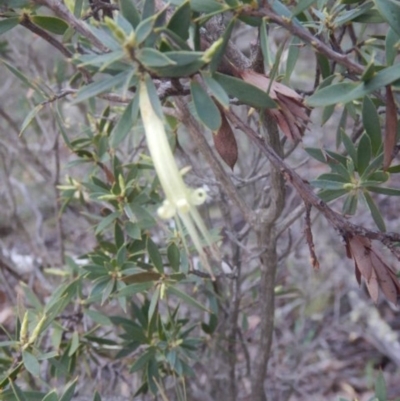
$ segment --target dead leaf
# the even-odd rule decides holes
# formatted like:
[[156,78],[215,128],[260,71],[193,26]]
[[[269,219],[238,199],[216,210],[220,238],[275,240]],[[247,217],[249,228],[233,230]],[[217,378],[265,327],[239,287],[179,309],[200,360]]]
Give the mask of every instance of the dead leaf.
[[384,149],[384,156],[383,169],[386,170],[390,165],[392,161],[395,147],[396,146],[397,128],[398,121],[397,120],[397,113],[396,106],[394,98],[392,91],[391,86],[386,86],[386,122],[385,126]]
[[221,126],[217,132],[213,136],[215,148],[222,159],[229,167],[233,170],[238,158],[238,148],[236,140],[231,127],[221,107],[218,106],[221,116],[222,122]]
[[387,299],[395,305],[400,297],[400,283],[394,271],[388,266],[383,257],[377,250],[373,249],[371,241],[367,238],[360,236],[353,236],[346,239],[346,248],[347,256],[355,261],[355,272],[358,283],[361,284],[361,276],[365,279],[366,285],[369,293],[375,304],[378,300],[379,294],[379,287]]
[[349,240],[350,250],[352,256],[362,276],[368,281],[370,280],[373,271],[373,267],[370,256],[370,247],[371,245],[369,240],[359,236],[354,236]]
[[237,71],[238,75],[246,82],[255,86],[265,91],[269,90],[269,96],[277,103],[278,107],[277,109],[270,109],[266,111],[274,117],[283,134],[291,140],[301,140],[305,127],[310,120],[306,112],[306,107],[303,103],[302,97],[292,89],[274,80],[271,85],[271,81],[267,76],[258,73],[252,70],[245,70],[243,71]]

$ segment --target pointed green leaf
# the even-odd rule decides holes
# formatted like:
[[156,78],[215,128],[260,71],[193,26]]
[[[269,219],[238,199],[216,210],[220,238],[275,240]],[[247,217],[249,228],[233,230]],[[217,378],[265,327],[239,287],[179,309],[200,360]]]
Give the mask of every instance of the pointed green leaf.
[[302,0],[304,1],[299,1],[292,11],[292,15],[295,16],[296,16],[304,11],[309,8],[312,4],[316,2],[316,0]]
[[307,148],[303,149],[312,157],[317,160],[325,164],[327,163],[327,158],[325,153],[322,149],[318,148],[305,147]]
[[400,2],[397,0],[373,0],[379,12],[389,24],[394,31],[400,36]]
[[16,401],[28,401],[25,396],[23,392],[19,387],[13,380],[9,380],[9,383],[13,392]]
[[154,243],[150,237],[148,237],[146,243],[147,251],[149,255],[151,261],[156,268],[160,273],[163,273],[164,271],[163,263],[161,255],[158,249],[158,246]]
[[398,45],[400,42],[400,34],[398,34],[391,28],[390,27],[386,36],[385,44],[386,60],[386,64],[389,65],[393,65],[393,64],[398,53]]
[[38,113],[44,106],[41,104],[39,104],[33,108],[28,114],[25,118],[22,124],[21,129],[19,135],[22,135],[27,128]]
[[31,353],[23,349],[22,354],[23,362],[25,367],[33,376],[38,377],[40,374],[40,366],[38,361],[36,357]]
[[214,0],[190,0],[191,7],[194,11],[202,13],[208,13],[206,14],[219,12],[224,10],[224,6],[216,1]]
[[122,14],[127,21],[131,24],[133,28],[136,28],[137,26],[140,22],[140,16],[137,10],[133,1],[134,0],[119,0],[120,9]]
[[160,295],[160,285],[159,285],[156,287],[151,299],[148,311],[148,321],[150,322],[156,309],[157,308]]
[[370,98],[366,96],[363,101],[362,114],[362,118],[364,127],[368,136],[369,136],[371,143],[372,154],[375,156],[379,150],[382,144],[382,136],[379,117],[377,110],[374,104]]
[[125,297],[127,296],[129,297],[134,295],[138,293],[144,293],[148,290],[154,286],[154,281],[145,281],[147,282],[143,282],[131,284],[119,290],[117,295],[123,297],[121,296]]
[[56,390],[54,390],[52,391],[45,396],[42,401],[57,401],[59,400],[58,397]]
[[222,37],[223,38],[223,42],[222,43],[218,48],[213,56],[211,61],[209,65],[209,72],[214,73],[217,69],[223,57],[224,57],[227,45],[230,39],[233,28],[236,22],[236,18],[232,18],[229,23]]
[[197,115],[203,124],[213,132],[217,131],[220,127],[222,123],[220,112],[218,108],[210,97],[200,84],[196,81],[192,80],[190,85],[192,97]]
[[74,395],[75,389],[77,383],[77,379],[75,379],[75,380],[68,384],[65,389],[59,401],[71,401]]
[[294,36],[291,41],[289,45],[289,47],[286,64],[285,78],[285,82],[288,83],[296,65],[300,52],[300,46],[299,46],[301,42],[299,38],[295,36]]
[[143,369],[147,365],[149,361],[155,357],[156,352],[154,348],[150,347],[138,358],[136,360],[133,364],[130,369],[130,373],[134,373],[135,372]]
[[350,193],[346,198],[343,205],[343,209],[342,210],[344,214],[349,215],[354,215],[357,209],[358,199],[358,198],[357,194],[354,194]]
[[139,60],[144,66],[149,68],[154,67],[176,66],[174,65],[178,64],[172,60],[165,55],[166,54],[161,52],[155,49],[149,48],[143,48],[138,52],[137,56]]
[[370,93],[392,83],[400,78],[400,69],[397,64],[383,69],[376,73],[374,77],[367,82],[358,83],[344,82],[340,83],[321,89],[316,92],[306,100],[306,104],[313,107],[319,107],[326,106],[337,103],[347,103],[369,94]]
[[189,29],[191,21],[191,14],[190,1],[186,0],[177,8],[172,16],[168,22],[167,29],[168,29],[178,35],[181,39],[186,41],[189,37]]
[[80,342],[79,341],[79,333],[75,330],[72,335],[71,340],[71,344],[68,352],[68,356],[71,357],[76,351],[79,347]]
[[367,186],[366,189],[371,192],[387,195],[392,196],[400,196],[400,189],[386,187],[374,186]]
[[338,190],[323,190],[318,193],[318,196],[325,202],[329,202],[340,197],[349,192],[347,189],[340,189]]
[[118,211],[110,214],[101,220],[97,227],[95,231],[95,235],[99,234],[101,232],[110,225],[118,218],[120,217],[120,212]]
[[229,95],[238,98],[242,102],[249,105],[254,107],[263,109],[268,108],[275,108],[276,106],[275,102],[272,100],[268,94],[255,86],[249,84],[240,79],[219,73],[215,73],[214,78],[224,89]]
[[179,271],[180,263],[180,252],[178,246],[173,242],[168,246],[167,250],[167,254],[168,260],[171,266],[174,271]]
[[94,97],[100,94],[110,90],[115,87],[120,86],[125,83],[126,78],[127,78],[130,71],[124,71],[112,77],[104,78],[83,87],[79,90],[75,98],[71,104],[75,104],[87,99]]
[[51,16],[47,16],[38,15],[34,16],[31,16],[31,19],[34,24],[54,34],[61,35],[63,35],[69,26],[65,21],[59,18]]
[[370,139],[368,135],[364,134],[362,136],[358,145],[357,152],[357,170],[360,175],[362,175],[369,164],[371,159],[371,143]]
[[9,17],[11,18],[7,18],[0,21],[0,35],[10,30],[19,24],[19,17]]
[[[376,380],[375,385],[375,394],[379,401],[385,401],[388,399],[387,396],[387,389],[386,385],[382,371],[380,371]],[[400,13],[400,9],[399,7],[399,11]],[[400,24],[400,19],[399,22]]]
[[140,96],[136,95],[127,106],[121,117],[118,122],[114,127],[110,135],[110,145],[113,149],[117,148],[119,144],[123,141],[132,129],[137,119],[139,111],[139,97]]
[[177,296],[179,298],[189,305],[193,306],[201,310],[205,311],[210,312],[208,309],[193,298],[184,292],[173,286],[169,286],[167,289],[167,293]]
[[371,196],[368,192],[363,192],[363,195],[366,201],[368,207],[371,213],[373,219],[380,231],[386,231],[386,229],[384,221],[380,212]]
[[156,16],[153,15],[148,18],[140,22],[135,31],[135,41],[137,45],[139,45],[146,40],[151,33],[153,29],[155,21],[156,21]]
[[349,137],[348,137],[344,131],[342,131],[341,134],[342,141],[344,145],[347,152],[353,161],[355,168],[357,168],[357,151],[353,143]]
[[202,71],[202,76],[206,85],[218,102],[225,108],[229,108],[230,103],[229,101],[229,97],[221,85],[207,73],[203,72]]
[[314,187],[323,189],[328,190],[335,190],[344,189],[344,187],[345,183],[341,182],[327,180],[321,179],[316,179],[318,180],[313,180],[309,183]]

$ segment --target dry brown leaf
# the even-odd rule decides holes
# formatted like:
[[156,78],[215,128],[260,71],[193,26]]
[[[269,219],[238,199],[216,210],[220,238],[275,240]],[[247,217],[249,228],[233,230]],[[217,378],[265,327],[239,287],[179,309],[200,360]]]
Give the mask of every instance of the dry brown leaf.
[[381,256],[375,252],[371,256],[371,258],[378,280],[379,285],[388,300],[395,304],[397,303],[398,298],[400,295],[400,284],[396,276],[389,266],[385,262]]
[[364,238],[357,236],[353,236],[349,241],[350,248],[351,254],[361,275],[368,281],[370,280],[373,269],[373,267],[370,256],[370,242]]
[[366,281],[366,285],[371,298],[375,303],[377,303],[379,296],[379,284],[377,276],[375,271],[373,269],[371,275],[370,280]]
[[221,157],[224,162],[233,170],[238,158],[238,148],[236,140],[231,127],[225,116],[225,115],[221,107],[218,106],[221,115],[222,123],[217,133],[213,134],[213,138],[215,147],[218,153]]
[[304,128],[310,120],[306,112],[306,107],[303,103],[302,97],[292,89],[274,80],[271,85],[271,81],[267,76],[258,73],[252,70],[244,70],[236,72],[244,81],[257,87],[262,90],[267,91],[270,87],[269,95],[278,105],[278,109],[271,109],[267,111],[275,118],[277,123],[283,134],[291,140],[301,140]]
[[386,122],[385,127],[384,150],[384,158],[383,167],[385,171],[390,165],[392,161],[395,147],[396,146],[397,128],[398,121],[397,120],[397,113],[396,106],[394,98],[392,91],[391,86],[386,86]]

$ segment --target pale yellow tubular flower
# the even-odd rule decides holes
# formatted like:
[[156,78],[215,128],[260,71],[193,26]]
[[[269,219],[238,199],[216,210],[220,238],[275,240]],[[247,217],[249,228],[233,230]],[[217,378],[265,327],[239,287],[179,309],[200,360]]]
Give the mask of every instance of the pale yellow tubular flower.
[[196,207],[204,202],[206,198],[206,192],[201,188],[193,190],[187,187],[183,180],[182,175],[178,168],[168,141],[163,121],[157,114],[151,102],[145,80],[141,80],[139,88],[139,105],[146,136],[148,148],[157,174],[161,185],[167,197],[158,211],[160,217],[166,219],[176,216],[180,218],[200,256],[202,262],[204,266],[214,278],[201,242],[201,236],[210,248],[214,257],[220,259],[219,255],[211,240],[210,235]]

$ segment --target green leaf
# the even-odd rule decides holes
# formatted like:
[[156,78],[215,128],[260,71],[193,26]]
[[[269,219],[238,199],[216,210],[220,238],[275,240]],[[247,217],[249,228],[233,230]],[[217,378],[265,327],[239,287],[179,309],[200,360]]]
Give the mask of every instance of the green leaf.
[[170,265],[174,271],[179,271],[180,263],[180,252],[178,246],[173,242],[171,243],[170,243],[167,249],[167,255]]
[[157,307],[160,295],[160,285],[156,286],[156,287],[151,299],[148,311],[148,321],[150,322]]
[[313,180],[309,183],[314,187],[323,189],[328,190],[335,190],[344,189],[344,184],[346,183],[340,182],[327,180],[321,179],[316,179],[318,180]]
[[214,0],[190,0],[191,9],[197,12],[210,14],[208,13],[214,13],[224,11],[225,7],[221,4]]
[[386,60],[386,64],[389,65],[393,65],[393,64],[398,53],[398,47],[397,47],[400,42],[400,34],[398,34],[391,28],[390,28],[386,36],[385,44]]
[[129,297],[134,295],[138,293],[144,293],[148,290],[154,286],[154,281],[145,281],[147,282],[143,282],[131,284],[123,288],[118,291],[117,296],[127,296]]
[[144,20],[154,15],[156,11],[155,8],[155,0],[144,0],[142,10],[142,19]]
[[133,373],[140,370],[143,370],[146,365],[147,365],[149,361],[155,357],[156,351],[153,347],[150,347],[134,362],[130,369],[130,373]]
[[75,330],[72,335],[71,340],[71,344],[68,352],[68,356],[70,357],[76,352],[79,347],[80,342],[79,341],[79,333]]
[[96,323],[103,326],[110,326],[113,324],[112,323],[109,317],[106,315],[98,311],[91,309],[86,309],[84,312],[85,316],[86,315]]
[[75,98],[71,104],[75,104],[87,99],[94,97],[111,89],[115,87],[120,86],[125,82],[130,72],[131,71],[124,71],[111,77],[100,79],[97,81],[83,87],[79,90]]
[[382,167],[383,159],[383,153],[381,153],[381,154],[374,158],[372,161],[365,170],[363,174],[361,176],[361,180],[363,180],[364,181],[369,175],[377,170],[377,169]]
[[10,380],[9,383],[10,385],[16,400],[17,401],[28,401],[25,396],[21,389],[18,386],[13,380]]
[[221,105],[225,108],[229,108],[230,103],[229,101],[229,97],[221,85],[215,80],[207,73],[205,72],[201,72],[202,76],[205,83],[212,94]]
[[117,148],[119,144],[123,141],[132,129],[137,119],[139,112],[139,96],[135,95],[135,96],[127,106],[118,122],[114,127],[110,135],[109,142],[110,140],[110,145],[113,149]]
[[25,118],[22,124],[21,129],[19,135],[22,135],[32,121],[43,107],[44,107],[43,104],[38,104],[31,110]]
[[132,239],[136,239],[140,240],[141,238],[141,231],[138,225],[130,221],[125,224],[125,228],[127,233]]
[[347,189],[340,189],[338,190],[323,190],[318,193],[318,196],[325,202],[329,202],[342,196],[349,192]]
[[177,63],[172,60],[165,55],[166,54],[159,51],[151,48],[143,48],[138,52],[137,56],[139,60],[144,66],[149,68],[156,67],[175,66]]
[[197,115],[203,124],[211,130],[211,131],[216,132],[220,127],[222,123],[222,120],[220,112],[218,108],[210,97],[200,84],[196,81],[192,80],[190,85],[192,97]]
[[25,75],[20,71],[10,64],[4,60],[0,58],[0,62],[4,64],[10,72],[12,72],[20,81],[26,85],[31,88],[41,96],[42,100],[46,100],[46,95],[44,91],[35,83],[33,79],[30,78]]
[[304,11],[309,8],[312,4],[316,2],[316,0],[301,0],[303,1],[299,1],[292,11],[292,15],[295,16],[296,16]]
[[131,0],[119,0],[119,4],[121,12],[125,19],[131,24],[133,28],[136,28],[140,22],[140,16],[137,10],[133,1]]
[[53,390],[45,396],[42,401],[57,401],[59,400],[58,397],[56,390]]
[[332,105],[339,103],[345,103],[346,96],[353,91],[357,86],[357,84],[352,82],[342,82],[337,84],[331,85],[317,90],[314,94],[307,98],[305,102],[308,106],[313,107],[322,107]]
[[393,30],[400,36],[400,4],[398,0],[373,0],[379,12],[387,21]]
[[217,69],[223,57],[224,57],[227,45],[231,36],[232,31],[234,26],[236,22],[236,18],[232,18],[229,23],[222,37],[223,39],[222,43],[215,52],[209,65],[209,72],[214,73]]
[[288,83],[296,65],[300,52],[300,46],[299,46],[301,42],[299,38],[295,36],[294,36],[291,41],[289,45],[289,48],[287,58],[285,76],[285,82]]
[[333,173],[324,173],[318,177],[318,180],[331,181],[343,183],[345,184],[348,183],[348,180],[341,175]]
[[140,22],[135,31],[135,39],[136,45],[139,45],[147,39],[152,32],[157,16],[155,15],[150,16],[152,17],[147,18]]
[[40,373],[40,367],[39,363],[37,359],[34,355],[29,352],[23,349],[22,353],[22,357],[25,368],[35,377],[39,377]]
[[211,312],[208,309],[193,298],[184,292],[173,286],[169,286],[166,291],[168,293],[176,296],[182,300],[187,304],[207,312]]
[[77,383],[77,379],[75,379],[75,380],[68,384],[65,389],[59,401],[71,401],[74,395],[75,389]]
[[383,69],[376,73],[374,77],[367,82],[357,83],[344,82],[321,89],[316,92],[306,100],[306,104],[313,107],[318,107],[325,106],[337,103],[342,103],[344,104],[367,95],[372,92],[390,84],[399,79],[400,79],[400,69],[398,65],[394,65]]
[[341,138],[346,150],[353,161],[355,167],[357,168],[357,151],[353,143],[350,138],[346,135],[346,134],[342,129],[341,134]]
[[[378,376],[375,383],[375,394],[379,401],[386,401],[387,399],[387,389],[385,381],[383,375],[382,371],[379,371]],[[400,13],[400,9],[399,7],[399,11]],[[400,24],[400,19],[399,22]]]
[[247,83],[240,79],[219,73],[215,73],[214,78],[224,89],[229,95],[238,98],[242,102],[249,105],[254,107],[263,109],[270,108],[276,108],[276,104],[270,97],[267,93],[258,88],[257,87]]
[[368,192],[363,192],[363,195],[366,201],[368,207],[371,213],[373,219],[380,231],[386,231],[386,229],[384,221],[379,210],[376,205],[371,196]]
[[95,393],[92,401],[102,401],[100,394],[96,391]]
[[310,155],[310,156],[319,161],[325,164],[327,163],[327,158],[325,153],[322,149],[318,148],[307,147],[303,149]]
[[382,143],[382,136],[379,117],[377,110],[374,104],[370,98],[366,96],[363,101],[362,114],[362,118],[364,127],[368,136],[369,136],[371,143],[371,147],[372,153],[375,157],[381,147]]
[[366,186],[366,189],[371,192],[387,195],[392,196],[400,196],[400,189],[386,187],[374,186]]
[[108,282],[107,283],[102,292],[101,303],[101,305],[105,305],[104,304],[109,298],[115,287],[115,279],[112,279],[110,275],[110,279],[106,281]]
[[357,152],[357,170],[360,175],[362,175],[368,166],[370,162],[372,153],[371,148],[371,143],[370,139],[368,135],[364,134],[362,136],[358,145]]
[[271,51],[270,45],[270,41],[268,38],[268,36],[265,19],[262,19],[262,22],[260,28],[260,36],[261,48],[263,56],[264,64],[265,68],[271,69],[273,64],[274,64],[274,57]]
[[156,268],[160,273],[163,273],[164,271],[163,263],[161,255],[158,249],[158,246],[154,243],[150,237],[147,237],[146,247],[151,261]]
[[168,29],[178,35],[182,40],[186,41],[189,37],[189,29],[191,21],[191,13],[190,2],[187,0],[182,3],[175,11],[168,22],[167,29]]
[[63,35],[68,28],[69,26],[65,21],[59,18],[51,16],[41,16],[37,15],[35,16],[31,16],[31,19],[33,23],[42,28],[54,34],[61,35]]
[[145,83],[147,88],[148,95],[150,99],[153,109],[161,120],[164,120],[164,115],[162,110],[162,106],[159,98],[157,92],[156,88],[150,76],[146,75],[145,79]]
[[354,194],[350,193],[346,198],[343,205],[343,209],[342,210],[344,214],[350,215],[354,215],[357,209],[358,199],[358,198],[357,194]]
[[7,18],[0,21],[0,35],[10,30],[19,24],[19,17],[9,17],[11,18]]
[[95,235],[99,234],[101,232],[118,218],[120,217],[121,213],[118,211],[110,214],[101,220],[101,221],[96,228],[95,233]]

